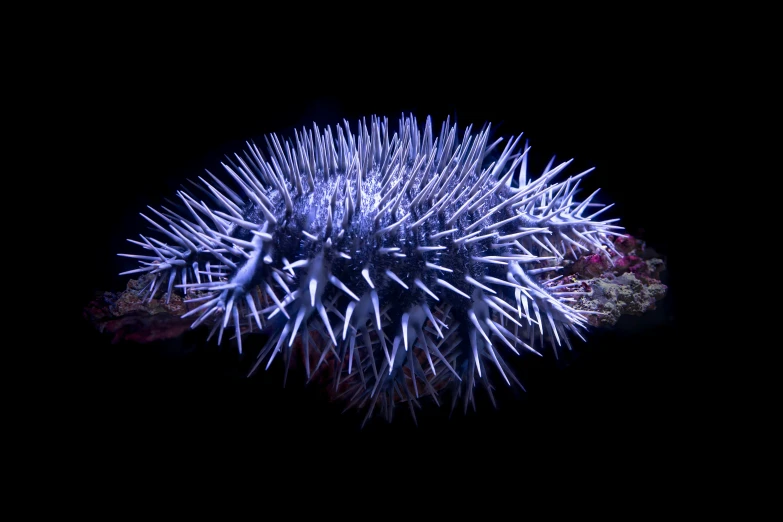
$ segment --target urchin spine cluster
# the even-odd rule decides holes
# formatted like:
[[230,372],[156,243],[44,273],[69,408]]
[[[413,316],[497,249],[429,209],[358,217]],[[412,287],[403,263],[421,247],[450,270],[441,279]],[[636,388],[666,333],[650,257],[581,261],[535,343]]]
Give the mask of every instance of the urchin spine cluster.
[[[546,338],[555,350],[586,326],[585,313],[570,306],[581,294],[578,283],[562,283],[556,274],[566,256],[578,257],[580,252],[599,252],[611,260],[612,236],[622,235],[614,220],[595,220],[608,206],[592,203],[594,194],[580,202],[574,200],[581,180],[591,169],[556,183],[553,179],[571,163],[549,164],[537,180],[527,177],[527,145],[519,152],[520,137],[512,137],[500,152],[501,138],[490,143],[490,124],[474,135],[468,126],[460,141],[456,126],[444,121],[436,138],[430,117],[421,131],[413,115],[400,118],[398,131],[392,135],[386,117],[360,121],[355,136],[348,126],[305,129],[286,142],[274,135],[266,138],[266,156],[254,142],[222,164],[228,176],[224,181],[207,171],[209,178],[177,192],[180,201],[153,211],[158,220],[142,215],[163,237],[128,240],[144,248],[146,255],[119,254],[140,260],[141,268],[123,273],[152,273],[148,296],[151,300],[164,285],[169,299],[175,287],[184,291],[192,309],[182,317],[197,316],[192,326],[209,323],[221,342],[225,329],[232,329],[240,352],[244,335],[256,327],[273,331],[251,372],[281,354],[287,369],[296,350],[301,353],[308,380],[317,370],[328,372],[348,406],[365,407],[367,420],[378,407],[390,421],[395,402],[407,401],[412,413],[421,396],[431,396],[437,404],[440,391],[451,388],[453,406],[463,396],[464,408],[473,402],[477,382],[493,396],[487,368],[494,367],[506,383],[520,385],[499,350],[500,346],[518,355],[522,349],[539,355]],[[583,215],[593,206],[602,207],[590,216]]]

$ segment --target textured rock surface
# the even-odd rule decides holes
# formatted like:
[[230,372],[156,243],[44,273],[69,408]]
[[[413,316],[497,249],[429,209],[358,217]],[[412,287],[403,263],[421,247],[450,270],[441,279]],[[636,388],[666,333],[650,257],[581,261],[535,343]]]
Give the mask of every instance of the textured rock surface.
[[584,256],[571,266],[573,273],[571,277],[574,281],[584,281],[584,289],[590,291],[589,295],[580,298],[573,308],[584,310],[601,311],[603,315],[590,315],[587,320],[592,326],[605,327],[615,325],[622,315],[640,315],[647,311],[655,309],[657,301],[662,300],[669,288],[659,280],[661,274],[665,269],[665,262],[660,255],[644,243],[631,236],[617,237],[615,245],[618,251],[625,255],[613,257],[614,267],[605,258],[596,255]]
[[189,329],[191,322],[180,318],[187,310],[182,298],[179,294],[173,293],[169,302],[166,304],[165,295],[159,295],[151,300],[143,299],[143,290],[149,283],[153,276],[145,275],[137,279],[130,280],[123,292],[96,292],[94,299],[84,308],[84,315],[99,331],[113,335],[113,341],[126,340],[143,343],[178,337]]
[[667,287],[659,282],[646,281],[638,278],[632,273],[627,273],[611,278],[603,277],[591,282],[591,295],[580,299],[575,308],[579,309],[600,311],[605,315],[594,315],[587,318],[592,326],[613,326],[623,314],[640,315],[649,310],[655,309],[655,303],[665,296]]

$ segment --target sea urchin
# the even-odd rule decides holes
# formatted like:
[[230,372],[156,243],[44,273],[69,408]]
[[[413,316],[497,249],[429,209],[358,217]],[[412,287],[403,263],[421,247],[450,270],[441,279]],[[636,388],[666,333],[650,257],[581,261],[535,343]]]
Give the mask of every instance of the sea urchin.
[[228,328],[242,352],[242,337],[256,327],[269,335],[250,374],[263,364],[267,369],[279,353],[287,367],[294,356],[302,358],[308,378],[320,370],[326,372],[348,405],[366,408],[365,422],[377,407],[390,419],[395,402],[406,401],[412,412],[420,397],[431,396],[437,404],[439,394],[450,388],[453,408],[460,396],[466,409],[479,382],[493,397],[488,372],[496,372],[507,383],[520,385],[503,357],[524,350],[540,355],[546,341],[555,352],[586,325],[585,312],[571,306],[581,294],[580,283],[564,282],[558,274],[565,257],[593,251],[611,260],[612,237],[621,235],[613,221],[595,219],[609,207],[591,203],[594,194],[579,203],[574,199],[585,171],[558,182],[553,181],[571,162],[548,166],[536,180],[527,175],[527,146],[519,148],[520,137],[491,141],[489,123],[474,135],[470,126],[459,139],[457,127],[445,121],[436,137],[430,117],[421,130],[414,116],[402,117],[393,135],[386,117],[360,121],[354,135],[348,125],[295,131],[293,142],[267,136],[265,152],[253,142],[222,164],[227,174],[223,180],[209,172],[193,190],[179,190],[179,200],[152,212],[156,219],[143,215],[161,236],[130,240],[144,249],[144,255],[119,254],[138,259],[142,267],[124,273],[153,274],[147,290],[150,299],[164,288],[168,295],[180,288],[192,309],[182,317],[195,317],[192,327],[209,323],[219,342]]

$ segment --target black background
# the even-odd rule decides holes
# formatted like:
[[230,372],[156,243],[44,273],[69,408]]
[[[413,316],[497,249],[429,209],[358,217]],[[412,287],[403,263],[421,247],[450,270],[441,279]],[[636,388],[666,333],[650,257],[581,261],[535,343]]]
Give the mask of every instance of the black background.
[[[71,182],[78,193],[69,212],[88,233],[78,236],[77,275],[71,278],[74,334],[64,343],[59,332],[47,333],[62,352],[60,413],[90,453],[104,447],[165,452],[218,449],[222,459],[242,461],[291,451],[321,466],[334,464],[325,456],[367,450],[412,453],[439,458],[459,452],[521,461],[545,450],[568,456],[589,453],[656,455],[677,437],[682,418],[673,406],[679,374],[677,324],[675,303],[680,277],[676,233],[681,205],[674,189],[688,174],[678,161],[676,138],[683,129],[671,105],[688,103],[664,59],[653,50],[636,50],[633,61],[609,48],[554,58],[507,54],[494,59],[490,48],[463,58],[457,50],[452,60],[413,67],[405,58],[373,67],[372,60],[340,55],[320,64],[298,58],[296,53],[252,51],[235,62],[207,50],[117,49],[111,60],[96,60],[75,108],[77,125],[69,132],[82,159]],[[499,391],[497,411],[480,392],[477,411],[464,415],[425,401],[415,428],[405,406],[397,408],[393,424],[377,418],[360,431],[361,417],[332,404],[294,371],[283,389],[281,363],[249,380],[244,376],[252,357],[238,357],[233,346],[203,342],[204,332],[192,332],[178,340],[146,345],[111,342],[83,320],[79,312],[97,290],[123,290],[125,278],[115,275],[134,266],[115,253],[133,251],[126,241],[147,228],[139,213],[171,196],[185,178],[195,178],[206,168],[217,174],[221,155],[240,150],[244,141],[274,131],[286,136],[315,120],[320,127],[373,114],[387,115],[394,123],[402,112],[413,112],[422,123],[427,114],[438,123],[449,114],[461,127],[491,121],[502,136],[524,132],[531,145],[531,168],[542,168],[553,154],[560,159],[575,158],[570,174],[596,166],[583,185],[589,191],[601,186],[600,201],[617,203],[611,212],[632,234],[640,234],[668,260],[664,281],[671,289],[656,310],[638,318],[626,317],[612,330],[593,330],[566,360],[521,358],[514,367],[528,392]],[[244,347],[253,353],[250,337]]]

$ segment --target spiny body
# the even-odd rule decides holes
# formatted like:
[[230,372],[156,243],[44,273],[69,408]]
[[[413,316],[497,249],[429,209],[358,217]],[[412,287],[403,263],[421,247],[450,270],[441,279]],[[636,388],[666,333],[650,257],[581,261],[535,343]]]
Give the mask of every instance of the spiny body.
[[[275,135],[266,138],[266,154],[254,143],[222,165],[228,175],[222,180],[211,173],[196,186],[201,193],[183,189],[177,193],[180,201],[153,211],[157,220],[143,215],[163,237],[131,241],[148,251],[143,255],[120,254],[139,259],[142,267],[127,273],[149,272],[155,276],[149,288],[150,299],[164,286],[169,296],[175,287],[189,294],[195,326],[210,322],[220,342],[226,329],[231,329],[241,353],[242,335],[257,328],[275,327],[250,374],[263,364],[268,368],[279,352],[287,367],[296,352],[301,353],[308,378],[325,366],[349,406],[366,407],[365,422],[377,407],[390,419],[395,402],[406,401],[412,410],[424,394],[437,401],[440,390],[451,388],[452,408],[461,395],[466,409],[478,382],[493,396],[487,369],[491,367],[509,384],[518,383],[503,356],[528,351],[539,355],[546,339],[555,351],[586,325],[583,311],[573,309],[579,283],[559,283],[563,257],[598,251],[611,261],[612,237],[621,235],[613,220],[595,220],[608,206],[573,199],[585,172],[554,183],[569,162],[548,166],[536,180],[527,178],[527,146],[519,148],[520,137],[490,142],[490,124],[474,135],[468,126],[461,139],[447,120],[436,137],[429,117],[422,131],[413,116],[400,118],[398,131],[392,135],[387,119],[360,120],[355,136],[348,125],[297,131],[293,141],[282,141]],[[586,217],[593,205],[603,208]]]

